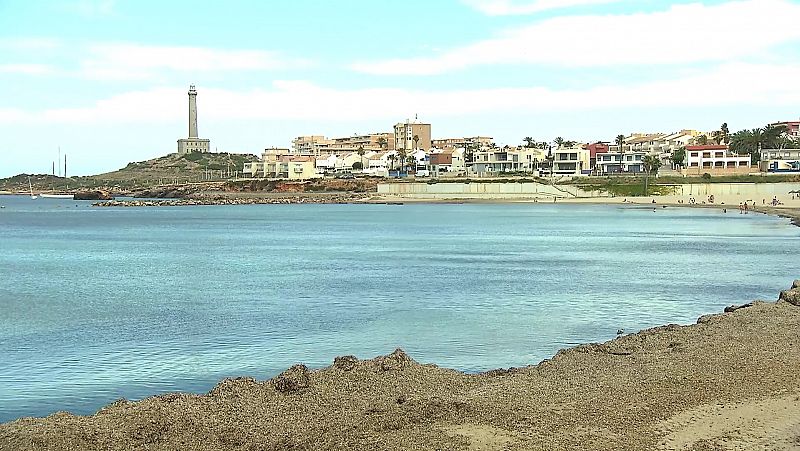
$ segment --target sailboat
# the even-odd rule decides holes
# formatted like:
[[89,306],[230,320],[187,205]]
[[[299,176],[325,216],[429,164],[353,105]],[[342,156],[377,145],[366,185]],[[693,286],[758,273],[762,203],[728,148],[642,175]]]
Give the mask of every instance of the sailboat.
[[34,195],[33,192],[32,188],[32,184],[30,176],[27,178],[29,179],[30,197],[34,200],[38,198],[38,196]]

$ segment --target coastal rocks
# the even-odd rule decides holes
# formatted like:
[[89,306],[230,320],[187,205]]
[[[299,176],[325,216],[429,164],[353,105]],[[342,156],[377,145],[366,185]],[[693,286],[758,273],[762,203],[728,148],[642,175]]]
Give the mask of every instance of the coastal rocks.
[[310,371],[305,365],[299,364],[291,367],[276,377],[273,381],[276,391],[283,393],[292,393],[297,392],[310,386]]
[[104,190],[85,190],[76,192],[73,196],[73,200],[112,200],[113,198],[112,194],[108,191]]
[[378,370],[382,372],[396,370],[401,370],[410,366],[416,363],[413,359],[406,354],[402,349],[398,348],[392,353],[386,356],[377,357],[374,362]]
[[187,206],[234,205],[269,204],[343,204],[360,202],[364,200],[364,196],[348,193],[330,195],[314,197],[306,195],[302,195],[283,197],[263,197],[247,198],[225,197],[199,197],[176,199],[150,200],[132,200],[120,201],[114,200],[96,203],[92,206],[101,207],[164,207]]
[[753,302],[751,302],[746,304],[740,305],[732,305],[724,308],[724,312],[727,313],[731,313],[736,311],[740,309],[751,307],[756,304]]
[[349,355],[345,356],[340,356],[335,358],[333,365],[334,367],[343,371],[350,371],[354,369],[359,361],[355,356]]
[[787,302],[795,306],[800,307],[800,288],[795,288],[791,290],[782,291],[778,300]]

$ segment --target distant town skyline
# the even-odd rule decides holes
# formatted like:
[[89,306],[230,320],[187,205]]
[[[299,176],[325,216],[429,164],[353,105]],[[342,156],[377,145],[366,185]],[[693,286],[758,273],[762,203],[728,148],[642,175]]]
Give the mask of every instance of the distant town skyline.
[[393,124],[415,118],[432,125],[432,138],[492,136],[499,145],[518,145],[528,135],[541,142],[560,137],[583,142],[612,141],[616,135],[637,132],[672,132],[687,128],[709,131],[726,121],[732,131],[800,118],[799,0],[676,1],[608,0],[442,0],[434,3],[416,0],[395,4],[365,0],[269,2],[235,0],[224,3],[89,0],[0,2],[0,178],[22,173],[49,173],[59,151],[70,156],[70,174],[85,175],[115,170],[127,164],[175,152],[177,139],[187,137],[187,87],[196,84],[199,135],[211,140],[212,150],[259,154],[267,146],[290,147],[293,138],[305,135],[343,136],[392,131]]

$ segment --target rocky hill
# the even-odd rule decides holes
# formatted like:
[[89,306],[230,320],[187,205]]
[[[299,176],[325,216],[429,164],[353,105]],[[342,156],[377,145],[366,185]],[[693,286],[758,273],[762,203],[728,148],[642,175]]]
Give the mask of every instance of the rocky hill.
[[99,188],[108,189],[115,192],[129,192],[159,185],[195,183],[199,182],[227,180],[241,174],[244,163],[258,160],[255,155],[222,153],[195,153],[185,155],[171,154],[145,161],[130,163],[122,169],[97,175],[65,178],[46,174],[21,174],[0,180],[0,191],[17,192],[29,192],[29,178],[35,192],[72,192],[76,190],[89,188],[94,189]]

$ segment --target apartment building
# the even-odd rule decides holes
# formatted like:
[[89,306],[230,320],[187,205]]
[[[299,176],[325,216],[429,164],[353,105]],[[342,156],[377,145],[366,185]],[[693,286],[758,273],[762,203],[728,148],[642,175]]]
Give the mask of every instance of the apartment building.
[[413,122],[407,121],[403,123],[399,123],[394,126],[394,140],[395,138],[394,150],[401,150],[410,151],[419,149],[426,150],[430,150],[432,146],[431,137],[431,125],[422,123]]
[[697,146],[686,146],[685,173],[692,175],[700,175],[706,173],[713,175],[742,174],[746,174],[750,172],[751,168],[751,157],[748,155],[740,155],[729,152],[727,145],[701,145]]
[[493,143],[493,138],[491,137],[476,136],[476,137],[453,138],[435,139],[431,141],[431,147],[445,150],[461,148],[464,149],[468,148],[481,149],[491,147]]
[[778,126],[782,125],[786,127],[788,136],[794,139],[800,139],[800,121],[786,121],[782,122],[777,122],[769,125]]
[[473,156],[471,164],[467,164],[472,172],[478,175],[486,175],[499,174],[505,172],[524,172],[533,173],[538,172],[540,165],[545,159],[545,152],[541,149],[522,147],[506,147],[500,148],[488,148],[473,152]]

